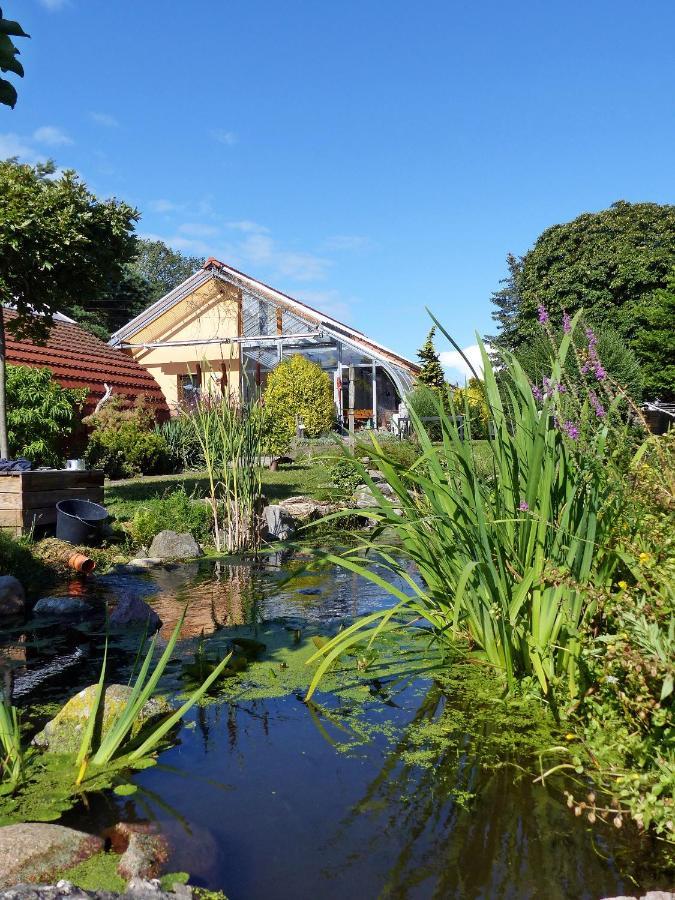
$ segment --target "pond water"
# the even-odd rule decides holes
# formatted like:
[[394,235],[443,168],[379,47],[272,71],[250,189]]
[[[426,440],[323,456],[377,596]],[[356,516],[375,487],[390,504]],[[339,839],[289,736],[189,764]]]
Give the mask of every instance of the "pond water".
[[[507,741],[509,718],[495,719],[486,697],[474,702],[466,693],[440,684],[420,662],[390,678],[353,677],[352,693],[321,691],[309,706],[293,666],[292,653],[318,634],[334,631],[338,622],[381,607],[387,602],[379,588],[335,568],[291,578],[287,567],[209,561],[155,570],[149,575],[113,574],[64,586],[54,594],[83,594],[95,603],[133,593],[146,599],[163,618],[162,638],[170,634],[187,600],[189,607],[167,687],[183,686],[196,653],[222,652],[233,633],[265,643],[263,682],[256,666],[229,681],[227,691],[189,713],[174,747],[161,753],[159,764],[130,777],[139,790],[125,798],[106,792],[90,795],[62,818],[62,823],[97,833],[118,821],[155,821],[171,843],[168,871],[189,871],[193,884],[224,891],[231,900],[302,898],[598,898],[634,892],[645,862],[635,846],[606,826],[593,828],[565,806],[561,782],[533,783],[533,760],[520,752],[530,720],[513,716],[512,729],[521,732],[516,742]],[[14,666],[16,703],[25,705],[63,700],[98,677],[103,644],[102,629],[94,624],[59,625],[35,618],[19,631],[5,634],[4,657]],[[109,680],[126,680],[138,637],[127,632],[111,642]],[[428,743],[421,725],[430,726]]]

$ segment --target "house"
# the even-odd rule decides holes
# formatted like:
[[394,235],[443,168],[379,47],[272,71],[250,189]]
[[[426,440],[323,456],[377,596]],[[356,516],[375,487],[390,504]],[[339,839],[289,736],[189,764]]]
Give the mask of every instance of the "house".
[[299,353],[320,364],[332,379],[337,418],[385,426],[413,384],[418,366],[347,325],[211,257],[202,268],[115,333],[110,340],[111,347],[123,350],[154,377],[170,407],[176,410],[202,393],[228,393],[246,400],[264,387],[267,374],[285,357]]
[[[168,418],[168,409],[162,392],[152,376],[131,357],[113,348],[80,327],[71,319],[61,314],[57,314],[46,342],[41,345],[26,339],[17,339],[11,334],[11,330],[6,329],[6,359],[9,364],[33,367],[48,367],[56,380],[65,388],[87,389],[88,393],[83,412],[83,416],[93,412],[99,400],[105,396],[107,384],[112,390],[112,396],[118,396],[131,404],[140,396],[154,412],[157,419]],[[11,309],[3,309],[6,324],[10,324],[17,314]]]

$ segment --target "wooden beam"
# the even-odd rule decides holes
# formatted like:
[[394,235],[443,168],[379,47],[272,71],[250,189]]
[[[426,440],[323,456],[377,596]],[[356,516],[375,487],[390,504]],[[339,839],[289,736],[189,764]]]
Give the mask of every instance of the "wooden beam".
[[373,420],[373,427],[377,430],[378,424],[377,399],[377,367],[374,360],[372,364],[371,380],[372,388],[372,398]]

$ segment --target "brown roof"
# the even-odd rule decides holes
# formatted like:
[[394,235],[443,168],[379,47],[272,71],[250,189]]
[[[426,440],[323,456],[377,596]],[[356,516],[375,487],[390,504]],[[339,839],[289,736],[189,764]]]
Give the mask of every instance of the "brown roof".
[[[88,388],[89,394],[85,408],[85,413],[92,411],[95,405],[104,394],[104,384],[110,385],[113,390],[113,396],[120,396],[129,401],[133,401],[141,395],[160,418],[168,417],[168,409],[160,387],[151,374],[132,357],[108,345],[77,325],[60,321],[55,321],[45,345],[38,345],[26,339],[17,340],[8,328],[6,335],[6,351],[8,364],[49,368],[58,382],[65,388]],[[7,325],[16,317],[16,313],[6,308],[4,314]]]

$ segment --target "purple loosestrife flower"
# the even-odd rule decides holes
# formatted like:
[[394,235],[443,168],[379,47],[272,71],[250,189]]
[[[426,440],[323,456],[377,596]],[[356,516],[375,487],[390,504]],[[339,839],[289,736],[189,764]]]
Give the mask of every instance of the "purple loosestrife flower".
[[557,383],[556,385],[556,389],[558,393],[562,394],[566,393],[567,389],[565,385],[561,383]]
[[602,365],[598,362],[595,367],[595,376],[598,381],[602,381],[606,378],[606,374],[607,374]]
[[580,433],[578,427],[572,422],[568,420],[562,427],[562,429],[567,435],[571,440],[577,440]]
[[541,303],[538,307],[538,320],[540,324],[545,324],[549,322],[549,315],[545,307]]
[[569,334],[571,331],[571,318],[566,311],[563,316],[563,330],[565,334]]
[[543,395],[541,390],[536,384],[532,384],[531,387],[533,395],[538,402],[541,402],[543,399]]
[[597,417],[601,418],[605,416],[605,410],[596,394],[592,390],[589,393],[589,399]]
[[523,500],[523,501],[520,502],[519,506],[519,510],[525,512],[525,511],[529,511],[529,506],[527,502]]
[[594,332],[591,328],[587,328],[585,333],[588,340],[588,346],[590,351],[594,348],[597,343],[597,337]]

